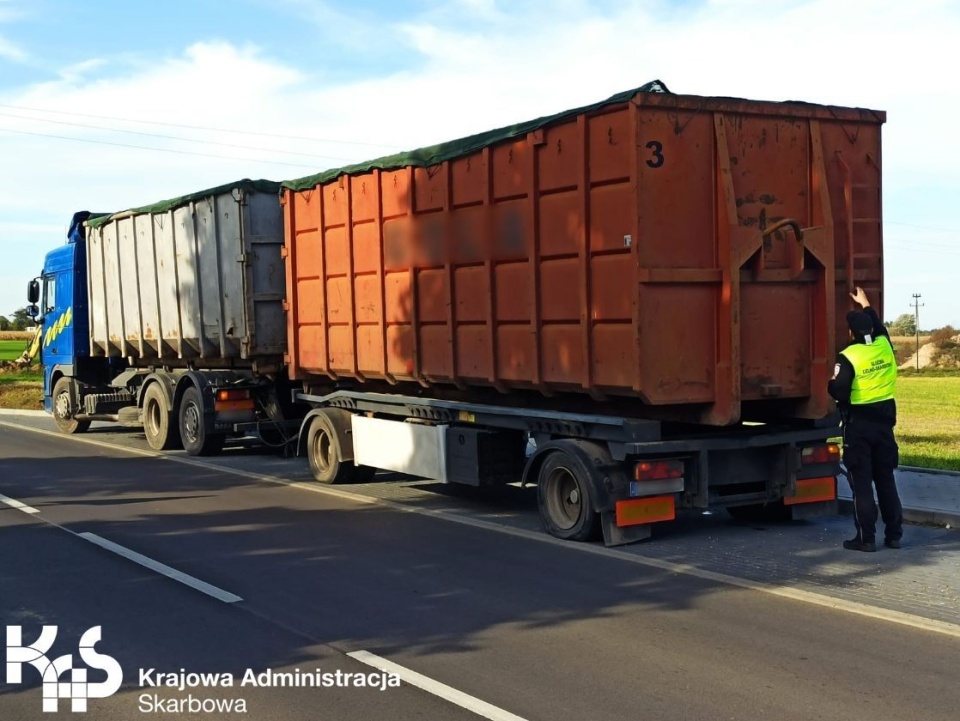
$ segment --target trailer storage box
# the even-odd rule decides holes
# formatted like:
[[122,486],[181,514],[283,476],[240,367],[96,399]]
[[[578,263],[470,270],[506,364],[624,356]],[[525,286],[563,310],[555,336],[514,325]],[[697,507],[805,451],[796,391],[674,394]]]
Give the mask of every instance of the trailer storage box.
[[159,364],[180,365],[200,358],[205,365],[249,365],[253,362],[280,364],[286,347],[283,302],[282,219],[276,182],[244,180],[139,209],[89,219],[86,224],[91,355],[130,357],[134,365]]
[[655,83],[590,106],[441,145],[283,183],[288,286],[288,356],[292,377],[372,380],[461,389],[484,386],[506,392],[524,389],[554,399],[577,394],[587,402],[634,398],[629,415],[725,425],[747,418],[821,418],[832,409],[826,391],[838,344],[846,341],[844,318],[853,285],[863,286],[880,309],[882,290],[880,111],[809,104],[675,95]]

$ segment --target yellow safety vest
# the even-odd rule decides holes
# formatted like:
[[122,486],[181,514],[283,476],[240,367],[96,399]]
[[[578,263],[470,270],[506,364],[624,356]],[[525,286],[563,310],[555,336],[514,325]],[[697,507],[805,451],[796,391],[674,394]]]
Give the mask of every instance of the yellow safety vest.
[[852,344],[840,353],[849,360],[853,367],[855,375],[852,383],[850,403],[854,405],[871,404],[894,398],[897,372],[896,361],[892,346],[887,336],[880,336],[871,344]]

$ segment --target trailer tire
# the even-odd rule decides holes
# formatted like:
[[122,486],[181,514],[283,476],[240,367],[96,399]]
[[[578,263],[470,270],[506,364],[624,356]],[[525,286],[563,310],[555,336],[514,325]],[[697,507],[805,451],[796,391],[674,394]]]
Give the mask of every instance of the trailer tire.
[[60,432],[67,434],[83,433],[89,429],[90,421],[80,420],[75,419],[78,409],[76,384],[72,379],[65,377],[60,377],[54,386],[52,400],[54,419]]
[[357,467],[352,461],[343,459],[342,444],[347,442],[347,430],[350,426],[350,413],[337,409],[326,409],[312,417],[307,434],[306,451],[311,470],[315,479],[323,484],[344,484],[362,481],[365,475],[371,478],[376,469],[367,471],[367,467]]
[[547,531],[555,537],[567,540],[586,541],[595,539],[598,535],[600,517],[598,511],[590,473],[576,456],[566,451],[558,450],[547,455],[540,467],[538,478],[538,507],[541,519]]
[[198,388],[191,386],[185,390],[180,402],[178,416],[178,427],[184,449],[190,456],[210,456],[219,454],[222,450],[225,442],[225,435],[210,433],[206,431],[204,407],[202,395]]
[[143,427],[148,445],[154,450],[171,450],[180,446],[180,437],[178,424],[174,423],[167,395],[158,383],[152,383],[145,392],[143,398]]

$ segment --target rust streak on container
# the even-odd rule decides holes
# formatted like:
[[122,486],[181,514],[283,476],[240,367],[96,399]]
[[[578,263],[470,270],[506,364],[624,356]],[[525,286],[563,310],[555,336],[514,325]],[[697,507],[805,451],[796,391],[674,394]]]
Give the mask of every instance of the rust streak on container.
[[[299,310],[300,304],[297,277],[298,244],[294,235],[297,229],[294,192],[285,188],[280,201],[283,215],[284,229],[284,245],[280,253],[284,260],[286,297],[282,305],[286,317],[287,337],[287,350],[284,359],[288,366],[289,378],[294,379],[299,377],[300,368],[299,349]],[[315,192],[321,192],[318,185]]]
[[534,361],[531,381],[542,393],[547,394],[547,387],[543,380],[543,352],[542,348],[543,328],[541,302],[541,268],[540,247],[541,241],[540,206],[541,198],[539,190],[537,154],[537,148],[542,147],[545,141],[543,129],[526,134],[529,148],[528,173],[529,186],[526,190],[531,221],[531,254],[529,260],[531,281],[530,282],[530,331],[533,336]]
[[[419,312],[419,301],[418,274],[415,256],[409,262],[408,281],[410,296],[409,302],[410,306],[410,317],[408,321],[410,328],[410,334],[412,341],[412,376],[422,387],[429,387],[429,383],[425,380],[422,371]],[[413,166],[408,166],[408,190],[406,206],[408,215],[412,222],[414,215],[415,204],[414,181],[414,170]],[[414,238],[408,238],[412,245]],[[411,251],[415,254],[415,249]]]
[[498,368],[499,353],[498,340],[498,326],[496,314],[496,298],[495,257],[498,245],[496,235],[498,231],[494,216],[493,169],[493,161],[490,146],[482,150],[483,195],[484,225],[483,229],[484,263],[488,287],[486,321],[489,341],[490,365],[489,380],[498,391],[506,393],[507,389],[500,380]]
[[[632,231],[630,252],[633,266],[638,270],[635,284],[635,291],[631,295],[631,309],[634,333],[634,342],[633,347],[635,355],[629,377],[633,379],[632,388],[638,394],[643,391],[642,370],[638,365],[641,356],[639,330],[641,326],[641,304],[643,296],[643,281],[640,276],[641,271],[639,246],[641,241],[640,234],[641,221],[640,216],[639,203],[637,203],[631,217]],[[640,154],[641,150],[640,113],[636,94],[628,104],[631,145],[632,151],[629,156],[631,185],[631,191],[634,197],[639,198],[642,191],[640,184]]]
[[374,211],[375,215],[374,220],[377,237],[377,265],[376,270],[379,298],[380,316],[378,320],[379,337],[381,342],[380,365],[380,371],[383,377],[391,383],[396,382],[388,369],[388,342],[386,316],[384,251],[383,214],[383,178],[381,169],[375,169],[373,173],[375,190],[377,194]]
[[[457,302],[456,289],[456,267],[453,248],[445,248],[445,272],[447,280],[448,297],[447,318],[450,364],[450,379],[453,384],[461,389],[467,388],[460,378],[458,366],[458,331],[456,307]],[[452,206],[452,188],[450,162],[444,161],[441,168],[443,191],[443,216],[448,220]]]
[[319,283],[321,299],[321,320],[323,328],[324,346],[324,367],[320,368],[333,380],[337,380],[338,376],[331,368],[330,325],[326,267],[327,236],[324,186],[318,185],[318,240],[320,247],[318,256],[319,264]]
[[352,350],[350,372],[353,377],[361,381],[365,379],[358,367],[358,343],[357,339],[359,328],[357,321],[356,302],[356,277],[354,271],[354,252],[353,187],[352,179],[348,176],[344,176],[346,181],[344,191],[346,195],[345,202],[346,209],[345,232],[347,245],[346,254],[347,267],[346,276],[349,297],[347,306],[349,311],[348,326]]
[[740,289],[739,270],[741,263],[737,254],[735,235],[739,230],[736,200],[732,177],[724,116],[718,112],[713,115],[716,141],[717,176],[719,196],[719,211],[716,225],[718,233],[718,255],[723,274],[718,310],[718,345],[715,401],[708,416],[712,422],[722,425],[733,421],[739,416],[740,386],[740,344],[739,333]]
[[590,174],[588,158],[589,150],[589,131],[586,115],[580,115],[577,119],[577,136],[578,142],[577,151],[578,199],[580,215],[579,241],[580,301],[580,320],[583,358],[582,385],[593,397],[599,395],[594,392],[592,362],[593,356],[590,307],[591,303],[591,255],[590,232]]

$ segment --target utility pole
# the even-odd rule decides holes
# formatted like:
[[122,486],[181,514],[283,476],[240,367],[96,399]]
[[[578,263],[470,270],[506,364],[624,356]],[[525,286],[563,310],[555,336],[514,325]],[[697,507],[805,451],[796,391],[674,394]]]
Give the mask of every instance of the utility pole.
[[918,302],[921,297],[921,294],[913,294],[913,303],[912,303],[915,313],[916,352],[916,367],[918,374],[920,370],[919,355],[920,346],[919,341],[919,307],[925,305]]

